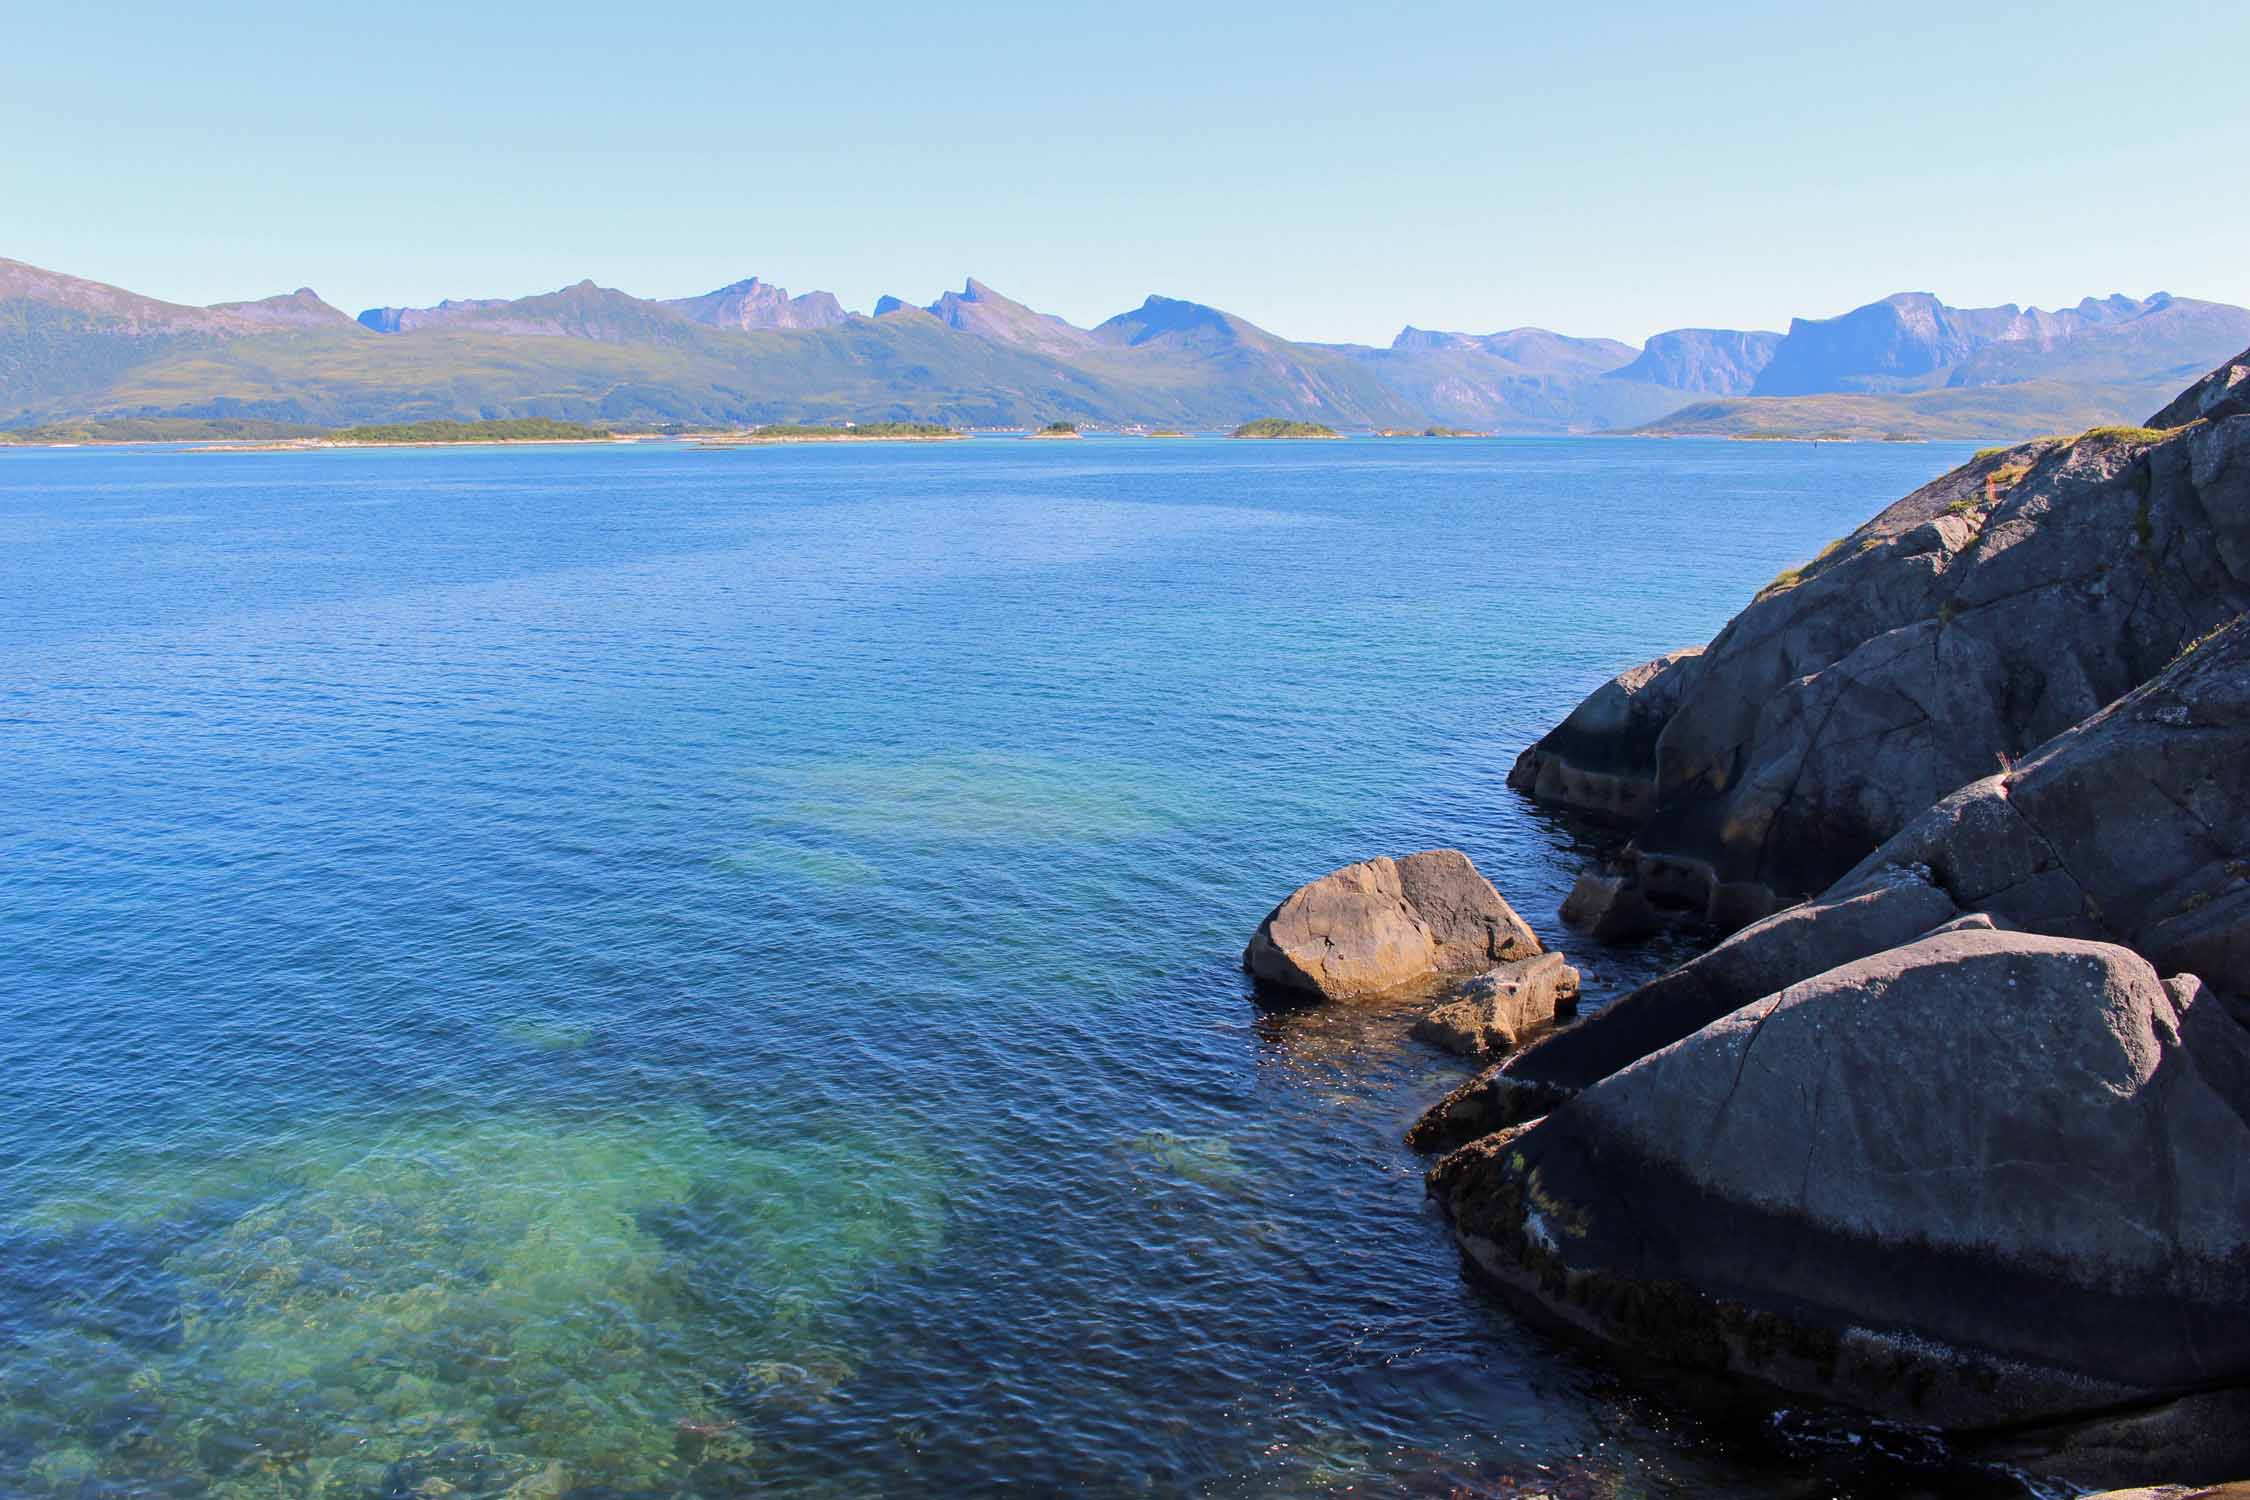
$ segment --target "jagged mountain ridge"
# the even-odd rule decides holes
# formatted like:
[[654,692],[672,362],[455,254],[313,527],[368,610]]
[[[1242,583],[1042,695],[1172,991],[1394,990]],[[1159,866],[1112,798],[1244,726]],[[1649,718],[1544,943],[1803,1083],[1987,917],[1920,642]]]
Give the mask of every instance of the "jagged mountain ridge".
[[823,328],[842,323],[849,316],[833,294],[820,290],[792,298],[786,289],[751,277],[697,297],[665,300],[664,304],[692,321],[716,327],[745,331],[765,328]]
[[1797,320],[1788,335],[1696,328],[1657,334],[1644,348],[1524,327],[1483,334],[1405,328],[1387,348],[1292,341],[1210,305],[1159,295],[1088,330],[1014,300],[973,278],[924,307],[885,296],[872,318],[849,312],[826,291],[797,296],[752,276],[693,298],[646,299],[588,281],[525,298],[450,299],[426,308],[375,307],[350,320],[305,288],[283,296],[196,309],[15,262],[0,260],[0,425],[67,418],[264,416],[296,421],[536,415],[615,421],[747,421],[845,416],[1020,422],[1057,419],[1217,426],[1264,414],[1364,427],[1437,423],[1508,432],[1604,431],[1649,424],[1840,359],[1854,368],[1821,378],[1838,385],[1902,383],[1951,403],[1935,416],[1859,389],[1820,397],[1866,417],[2002,436],[2047,428],[2059,411],[2130,415],[2151,385],[2250,342],[2250,311],[2176,297],[2088,299],[2070,310],[1952,309],[1925,294],[1904,294],[1830,320]]
[[1053,315],[1040,313],[1000,294],[974,278],[968,278],[961,292],[946,292],[924,310],[948,326],[994,342],[1019,347],[1066,359],[1093,349],[1100,341],[1094,333]]
[[2144,300],[2117,296],[2099,300],[2087,298],[2074,308],[2054,311],[2006,305],[1973,309],[1953,308],[1927,292],[1899,293],[1831,319],[1794,319],[1750,392],[1762,396],[1897,392],[1944,384],[1951,371],[1991,346],[2010,345],[2019,350],[2050,350],[2065,340],[2100,327],[2126,323],[2167,308],[2174,299],[2162,292]]

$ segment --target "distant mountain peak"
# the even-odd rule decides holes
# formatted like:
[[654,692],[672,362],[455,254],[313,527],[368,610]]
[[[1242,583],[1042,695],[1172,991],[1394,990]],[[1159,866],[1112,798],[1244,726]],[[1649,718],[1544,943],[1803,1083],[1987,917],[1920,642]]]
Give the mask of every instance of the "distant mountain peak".
[[1093,330],[1094,336],[1104,342],[1132,347],[1160,341],[1192,341],[1212,345],[1240,343],[1248,333],[1272,342],[1272,336],[1212,306],[1151,293],[1137,309],[1111,318]]
[[1000,293],[974,277],[968,277],[961,292],[946,292],[924,310],[953,328],[995,344],[1022,349],[1056,358],[1068,358],[1095,346],[1095,335],[1056,316],[1039,312]]
[[211,310],[260,324],[277,327],[326,328],[349,328],[356,325],[350,315],[324,302],[310,286],[301,286],[293,292],[250,301],[215,304]]
[[560,337],[615,344],[679,342],[689,331],[678,309],[583,280],[553,291],[520,298],[446,299],[426,308],[383,307],[366,310],[356,320],[363,326],[387,335],[444,329],[514,337]]
[[819,291],[792,298],[786,289],[753,276],[696,297],[669,300],[661,304],[693,322],[736,331],[768,329],[818,329],[844,323],[849,316],[832,294]]

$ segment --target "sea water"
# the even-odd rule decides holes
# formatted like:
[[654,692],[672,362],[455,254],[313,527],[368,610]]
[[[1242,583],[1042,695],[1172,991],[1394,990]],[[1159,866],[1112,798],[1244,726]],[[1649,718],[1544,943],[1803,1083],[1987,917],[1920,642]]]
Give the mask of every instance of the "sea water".
[[1395,1008],[1262,1006],[1238,969],[1242,943],[1292,886],[1367,855],[1457,845],[1586,970],[1590,1006],[1651,975],[1695,938],[1608,951],[1562,933],[1554,915],[1587,845],[1503,785],[1514,755],[1613,671],[1709,635],[1771,577],[1966,455],[1964,447],[1565,440],[1291,443],[987,440],[706,451],[682,445],[269,453],[0,450],[0,1492],[189,1496],[1110,1495],[1911,1493],[1865,1433],[1688,1416],[1641,1379],[1551,1341],[1466,1282],[1401,1133],[1466,1067],[1412,1040]]

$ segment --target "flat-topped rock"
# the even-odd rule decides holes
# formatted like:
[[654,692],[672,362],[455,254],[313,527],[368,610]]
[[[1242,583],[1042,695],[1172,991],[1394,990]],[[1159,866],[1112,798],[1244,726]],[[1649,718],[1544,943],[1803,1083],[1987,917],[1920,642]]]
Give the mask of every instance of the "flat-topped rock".
[[1381,857],[1342,868],[1295,891],[1265,918],[1244,952],[1244,968],[1260,981],[1333,999],[1359,999],[1402,993],[1544,952],[1538,938],[1461,851],[1441,848],[1397,859]]

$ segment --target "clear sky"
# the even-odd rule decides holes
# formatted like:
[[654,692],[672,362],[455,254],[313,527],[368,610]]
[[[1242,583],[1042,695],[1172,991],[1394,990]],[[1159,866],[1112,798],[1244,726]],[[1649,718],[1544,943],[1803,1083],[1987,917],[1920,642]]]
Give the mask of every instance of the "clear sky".
[[1957,304],[2070,302],[2088,293],[2161,290],[2250,304],[2250,173],[2242,169],[2250,4],[2191,1],[2148,17],[2115,3],[1893,3],[1268,5],[854,4],[843,8],[549,3],[157,4],[16,7],[0,37],[0,254],[197,304],[311,285],[343,308],[544,291],[586,277],[645,296],[688,295],[751,274],[866,309],[885,291],[922,303],[970,274],[1041,308],[1089,324],[1159,292],[1217,304],[1293,338],[1386,342],[1402,324],[1483,331],[1525,324],[1634,340],[1674,325],[1779,327],[1900,290],[1930,290]]

